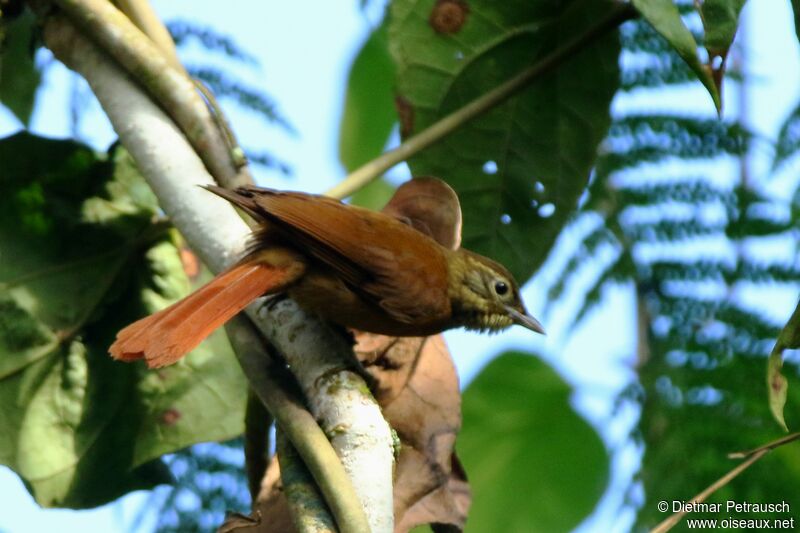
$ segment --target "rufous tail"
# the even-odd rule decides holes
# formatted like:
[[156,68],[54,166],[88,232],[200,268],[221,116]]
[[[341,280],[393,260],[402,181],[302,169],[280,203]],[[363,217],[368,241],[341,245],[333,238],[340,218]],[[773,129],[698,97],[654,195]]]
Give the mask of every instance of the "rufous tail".
[[302,270],[297,264],[280,266],[258,261],[245,261],[234,266],[216,276],[212,281],[176,303],[121,330],[109,350],[113,358],[125,361],[144,359],[150,368],[165,366],[176,362],[195,347],[215,330],[260,296],[279,292],[298,278]]

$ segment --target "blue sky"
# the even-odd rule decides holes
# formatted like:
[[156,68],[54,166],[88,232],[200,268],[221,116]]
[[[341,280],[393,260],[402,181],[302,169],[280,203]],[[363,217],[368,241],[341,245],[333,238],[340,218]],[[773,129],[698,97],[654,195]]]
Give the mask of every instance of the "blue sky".
[[[293,136],[266,126],[252,115],[232,108],[228,113],[244,147],[267,147],[294,167],[294,179],[255,169],[260,184],[321,192],[345,176],[337,158],[338,125],[344,94],[344,81],[350,63],[377,17],[375,6],[366,15],[358,8],[359,2],[276,2],[236,2],[237,9],[220,9],[220,3],[198,2],[154,2],[163,19],[184,18],[234,36],[237,42],[260,61],[261,67],[235,66],[242,78],[267,89],[299,133]],[[626,286],[609,290],[603,302],[569,338],[565,334],[576,301],[575,297],[560,306],[547,323],[548,337],[538,337],[518,327],[494,337],[456,331],[445,334],[464,382],[468,382],[490,357],[510,347],[541,353],[576,389],[573,404],[598,428],[609,448],[623,443],[635,411],[612,415],[612,398],[633,378],[634,340],[632,293]],[[743,13],[751,80],[747,123],[767,139],[774,139],[780,124],[800,98],[800,58],[788,0],[751,0]],[[39,510],[15,474],[0,466],[0,532],[61,531],[128,531],[133,517],[146,496],[138,493],[94,511]],[[615,516],[623,497],[619,488],[625,486],[637,463],[639,454],[629,445],[613,456],[614,475],[611,488],[593,517],[581,527],[582,531],[627,531],[633,515]],[[31,129],[52,136],[69,136],[66,100],[71,79],[63,67],[54,66],[47,77]],[[653,108],[656,104],[713,114],[708,97],[699,86],[692,86],[673,100],[655,102],[652,95],[636,94],[614,100],[614,112]],[[550,262],[524,289],[523,296],[535,316],[545,305],[542,287],[558,273],[558,260]],[[80,133],[97,148],[105,148],[115,136],[99,111],[93,108]],[[781,293],[771,311],[777,319],[788,317],[798,295]],[[182,56],[188,64],[225,62],[197,47],[189,47]],[[768,188],[774,194],[781,194],[797,174],[797,164],[789,166]],[[19,128],[19,124],[5,111],[0,109],[0,137]],[[752,162],[755,176],[766,171],[770,154],[768,146]],[[728,113],[735,112],[738,93],[727,86],[724,94]],[[575,237],[567,232],[559,241],[567,248]]]

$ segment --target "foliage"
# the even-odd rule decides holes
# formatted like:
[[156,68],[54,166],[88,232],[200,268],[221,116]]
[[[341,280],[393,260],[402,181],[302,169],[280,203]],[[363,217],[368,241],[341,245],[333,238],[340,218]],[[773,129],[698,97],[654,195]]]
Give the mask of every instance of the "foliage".
[[717,109],[721,110],[720,88],[715,84],[710,72],[702,63],[697,53],[697,42],[681,18],[679,10],[672,0],[632,0],[633,4],[641,14],[644,19],[660,34],[695,73],[709,92]]
[[355,58],[350,68],[339,133],[339,159],[349,172],[379,155],[382,151],[396,122],[396,114],[391,103],[393,86],[395,78],[395,66],[388,51],[388,30],[386,20],[371,33]]
[[[706,170],[747,156],[751,137],[736,124],[662,111],[659,115],[630,113],[615,117],[580,217],[595,223],[567,263],[562,280],[552,287],[551,298],[559,297],[585,264],[595,265],[600,251],[612,253],[612,260],[601,262],[593,284],[586,293],[580,317],[599,300],[606,286],[630,281],[638,294],[639,312],[648,326],[640,340],[639,384],[624,393],[622,399],[637,401],[643,410],[635,436],[645,446],[640,478],[646,498],[640,504],[639,523],[650,526],[665,517],[655,508],[658,500],[687,499],[733,467],[725,455],[731,451],[751,448],[775,438],[778,429],[768,414],[763,378],[766,358],[781,327],[740,297],[745,290],[767,291],[782,286],[795,290],[800,274],[795,264],[752,251],[770,242],[788,243],[796,231],[788,202],[764,195],[758,182],[737,171],[709,177]],[[768,457],[757,467],[770,473],[727,485],[712,501],[789,501],[794,507],[800,503],[785,489],[796,481],[800,456],[796,448],[786,448]],[[641,21],[623,27],[624,48],[641,55],[636,62],[659,66],[650,73],[647,85],[664,92],[683,83],[683,74],[675,75],[676,54]],[[800,391],[789,389],[790,403],[800,401]],[[791,376],[798,375],[797,363],[789,363]]]
[[229,59],[256,66],[257,61],[253,56],[244,50],[231,38],[216,31],[212,28],[201,27],[191,21],[173,20],[165,24],[177,47],[181,47],[194,40],[198,41],[205,50],[220,53]]
[[0,62],[0,102],[4,105],[24,124],[28,123],[35,104],[36,91],[42,75],[34,63],[34,38],[35,18],[31,12],[26,11],[14,17],[7,16],[0,13]]
[[570,388],[549,366],[530,354],[510,352],[494,358],[467,387],[463,395],[463,427],[458,440],[458,451],[474,492],[466,531],[543,532],[571,531],[593,508],[606,487],[608,464],[605,448],[594,430],[569,407]]
[[53,141],[22,133],[0,140],[0,203],[0,249],[15,260],[0,265],[0,428],[0,460],[23,477],[37,501],[44,506],[90,507],[107,502],[131,490],[150,487],[170,480],[159,456],[198,441],[228,438],[242,432],[243,378],[222,335],[200,347],[188,363],[158,373],[144,372],[140,366],[115,364],[106,353],[116,331],[136,317],[156,309],[186,293],[189,289],[173,234],[163,222],[153,223],[158,211],[154,197],[124,150],[117,146],[108,154],[98,154],[72,141]]
[[[661,0],[632,2],[644,18],[602,38],[526,90],[408,161],[413,173],[443,176],[459,193],[465,213],[464,245],[505,262],[522,282],[540,266],[583,195],[579,217],[595,221],[549,294],[555,301],[588,262],[599,270],[578,317],[598,301],[609,283],[632,282],[647,326],[642,338],[640,382],[622,397],[640,403],[643,412],[636,435],[645,448],[641,478],[646,494],[638,520],[644,525],[659,519],[654,502],[689,496],[730,468],[725,452],[753,447],[775,436],[764,402],[762,374],[766,356],[780,328],[739,298],[739,288],[798,283],[798,266],[748,254],[750,243],[790,237],[798,205],[770,198],[741,175],[709,180],[696,166],[699,161],[729,161],[747,154],[751,137],[736,124],[677,113],[630,113],[610,119],[609,107],[616,90],[666,89],[700,78],[718,107],[721,69],[700,63],[697,28],[686,22],[695,8]],[[0,141],[0,248],[15,259],[0,265],[0,461],[16,469],[41,504],[86,507],[168,480],[167,464],[178,481],[151,501],[160,508],[158,530],[205,530],[221,521],[223,509],[245,510],[247,499],[238,441],[184,449],[197,441],[229,439],[242,431],[245,384],[221,334],[201,346],[185,363],[157,372],[112,363],[104,352],[119,327],[180,297],[190,287],[181,266],[179,239],[160,218],[156,201],[121,147],[100,155],[78,144],[21,134]],[[541,3],[445,0],[394,0],[388,20],[372,33],[351,68],[341,128],[340,157],[349,170],[378,155],[394,126],[394,99],[402,136],[408,138],[586,31],[612,4],[598,0]],[[477,497],[469,525],[477,530],[569,530],[592,509],[607,477],[607,456],[596,434],[568,406],[569,387],[539,360],[514,352],[497,357],[466,390],[459,448]],[[761,465],[772,474],[727,486],[719,497],[741,501],[791,500],[785,489],[798,478],[798,452],[787,448],[771,454]],[[223,71],[200,65],[189,70],[215,92],[287,131],[293,130],[270,97]],[[4,66],[13,53],[25,71],[11,90],[0,81],[0,97],[24,122],[30,115],[38,76],[22,45],[31,40],[29,23],[3,53]],[[702,12],[710,56],[725,58],[736,28],[741,1],[705,0]],[[251,66],[255,61],[229,38],[186,22],[169,26],[179,45],[193,41]],[[796,111],[781,132],[775,162],[778,168],[797,152]],[[357,199],[376,208],[392,190],[387,182],[377,181]],[[288,173],[280,159],[264,152],[250,158]],[[620,41],[625,53],[641,58],[619,71]],[[686,256],[681,247],[703,247],[701,260]],[[603,264],[592,260],[609,249],[614,259]],[[790,382],[798,373],[798,364],[788,362]],[[800,387],[792,387],[788,399],[796,405]]]
[[791,114],[786,119],[780,130],[776,146],[773,162],[773,170],[779,169],[793,157],[797,154],[800,149],[800,101],[797,106]]
[[219,443],[200,444],[167,456],[165,460],[175,479],[171,486],[158,489],[152,493],[147,504],[142,510],[141,521],[148,518],[144,513],[154,513],[158,520],[153,533],[201,531],[210,531],[222,523],[227,512],[247,512],[250,504],[250,496],[246,487],[241,438]]

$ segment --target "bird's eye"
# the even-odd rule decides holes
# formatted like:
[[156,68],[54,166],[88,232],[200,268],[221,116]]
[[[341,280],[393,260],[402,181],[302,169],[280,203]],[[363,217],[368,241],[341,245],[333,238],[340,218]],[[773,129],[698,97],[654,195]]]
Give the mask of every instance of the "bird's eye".
[[497,295],[505,295],[508,291],[508,286],[505,282],[499,281],[497,281],[494,286],[494,289]]

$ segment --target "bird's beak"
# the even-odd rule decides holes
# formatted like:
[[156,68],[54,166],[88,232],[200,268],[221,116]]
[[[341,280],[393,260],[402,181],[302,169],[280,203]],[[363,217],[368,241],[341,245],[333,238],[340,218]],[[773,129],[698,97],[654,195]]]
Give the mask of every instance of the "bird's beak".
[[544,329],[540,322],[535,318],[510,306],[506,306],[506,310],[508,314],[516,324],[538,333],[545,335],[546,334]]

